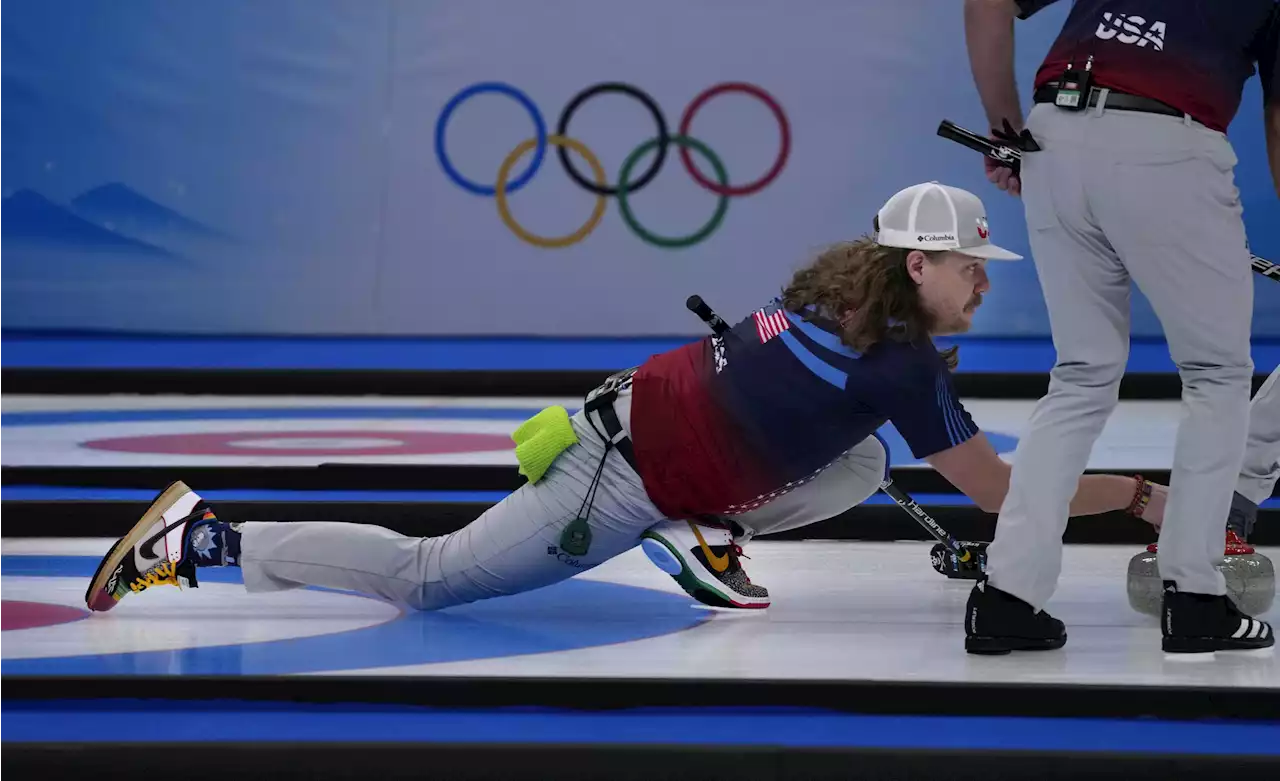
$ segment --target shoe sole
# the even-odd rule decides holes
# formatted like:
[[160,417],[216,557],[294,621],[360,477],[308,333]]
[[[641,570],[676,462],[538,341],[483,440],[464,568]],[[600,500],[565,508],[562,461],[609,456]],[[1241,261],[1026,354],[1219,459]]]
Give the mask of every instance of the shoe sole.
[[1270,635],[1266,640],[1249,639],[1243,638],[1239,639],[1216,637],[1184,637],[1178,636],[1172,637],[1166,636],[1162,638],[1162,648],[1166,653],[1177,654],[1197,654],[1212,653],[1216,651],[1252,651],[1273,648],[1275,641],[1274,635]]
[[179,498],[192,490],[181,481],[175,481],[159,494],[142,517],[128,533],[117,541],[100,562],[86,591],[85,598],[86,605],[91,612],[107,612],[119,602],[104,590],[110,574],[118,568],[128,553],[144,538],[147,532]]
[[968,653],[983,655],[1001,655],[1008,654],[1014,651],[1037,651],[1056,650],[1066,645],[1066,635],[1059,638],[1048,638],[1042,639],[1009,637],[967,636],[965,642],[965,648]]
[[699,577],[693,566],[663,539],[657,536],[644,536],[641,542],[641,548],[652,563],[665,573],[671,576],[688,594],[701,603],[714,607],[741,609],[765,609],[771,604],[768,598],[754,598],[743,595],[730,596],[705,581],[711,580],[717,583],[707,572],[703,577]]

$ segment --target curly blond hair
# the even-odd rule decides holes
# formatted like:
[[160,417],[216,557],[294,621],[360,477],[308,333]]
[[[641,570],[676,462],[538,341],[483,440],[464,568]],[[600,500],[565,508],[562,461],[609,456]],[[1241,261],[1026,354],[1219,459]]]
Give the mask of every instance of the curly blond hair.
[[[876,343],[888,340],[915,342],[922,339],[928,342],[936,320],[923,306],[917,286],[908,273],[905,260],[911,250],[880,245],[869,235],[856,240],[837,243],[825,249],[807,266],[796,272],[781,294],[784,309],[799,314],[812,305],[820,314],[839,323],[841,341],[855,351],[865,352]],[[939,352],[950,369],[958,365],[958,346]],[[946,252],[923,251],[930,262],[939,262]]]

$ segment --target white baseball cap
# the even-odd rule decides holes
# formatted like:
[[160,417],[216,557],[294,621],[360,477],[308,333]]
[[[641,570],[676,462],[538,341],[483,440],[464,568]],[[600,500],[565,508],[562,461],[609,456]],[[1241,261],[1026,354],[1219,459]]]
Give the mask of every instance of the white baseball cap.
[[893,195],[878,212],[876,220],[876,242],[884,246],[925,250],[949,250],[975,257],[998,260],[1019,260],[1023,257],[989,242],[989,230],[983,202],[975,195],[964,190],[933,181],[908,187]]

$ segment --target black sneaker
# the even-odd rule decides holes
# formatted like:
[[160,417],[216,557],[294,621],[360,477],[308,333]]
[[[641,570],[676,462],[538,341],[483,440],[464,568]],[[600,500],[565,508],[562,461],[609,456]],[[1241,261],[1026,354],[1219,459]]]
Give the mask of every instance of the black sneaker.
[[971,654],[1006,654],[1015,650],[1050,650],[1064,647],[1067,638],[1064,623],[1043,611],[1034,611],[1028,603],[1008,593],[990,586],[985,577],[972,590],[967,604],[965,622],[966,632],[965,649]]
[[1172,581],[1164,581],[1162,620],[1162,649],[1169,653],[1209,653],[1221,650],[1253,650],[1272,647],[1275,642],[1274,632],[1270,624],[1243,614],[1227,595],[1210,595],[1187,592],[1179,592]]

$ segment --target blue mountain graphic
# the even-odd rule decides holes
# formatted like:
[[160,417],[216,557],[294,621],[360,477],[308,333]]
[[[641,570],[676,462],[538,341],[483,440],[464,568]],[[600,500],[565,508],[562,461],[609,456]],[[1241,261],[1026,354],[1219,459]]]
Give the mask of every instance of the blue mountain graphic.
[[177,258],[172,253],[150,244],[113,233],[87,221],[31,190],[24,189],[4,198],[0,208],[0,235],[6,244],[15,243],[53,247],[105,250],[157,257]]
[[78,196],[70,202],[75,213],[96,224],[119,234],[150,239],[180,235],[202,238],[226,238],[221,233],[152,200],[121,183],[116,182],[97,187]]

